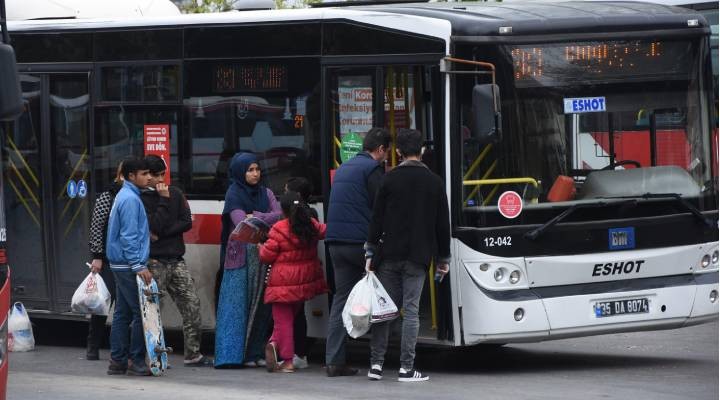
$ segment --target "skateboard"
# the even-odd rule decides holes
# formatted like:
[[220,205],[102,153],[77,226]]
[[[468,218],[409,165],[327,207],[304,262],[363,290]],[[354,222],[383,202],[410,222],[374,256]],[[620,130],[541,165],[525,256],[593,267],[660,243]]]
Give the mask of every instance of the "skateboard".
[[155,376],[161,375],[167,368],[168,353],[172,353],[172,348],[165,345],[163,330],[160,312],[160,298],[161,294],[154,279],[151,281],[150,285],[146,285],[138,275],[137,279],[138,291],[146,352],[146,360],[151,373]]

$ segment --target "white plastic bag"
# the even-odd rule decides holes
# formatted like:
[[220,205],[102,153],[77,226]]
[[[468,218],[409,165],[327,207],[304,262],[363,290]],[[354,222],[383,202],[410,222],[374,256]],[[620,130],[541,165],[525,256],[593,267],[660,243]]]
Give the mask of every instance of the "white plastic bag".
[[371,270],[368,275],[373,290],[372,299],[371,315],[370,322],[375,323],[383,322],[392,320],[398,317],[399,311],[397,307],[377,277]]
[[108,315],[111,301],[111,296],[101,276],[96,273],[90,273],[82,282],[73,295],[71,303],[71,308],[74,312],[86,314],[103,315]]
[[373,288],[368,274],[361,279],[353,288],[343,309],[342,316],[344,325],[350,337],[357,338],[369,331],[370,327],[370,321],[372,308]]
[[8,347],[11,352],[21,352],[33,350],[35,343],[32,328],[29,317],[25,308],[21,302],[16,302],[11,308],[9,317],[8,318]]

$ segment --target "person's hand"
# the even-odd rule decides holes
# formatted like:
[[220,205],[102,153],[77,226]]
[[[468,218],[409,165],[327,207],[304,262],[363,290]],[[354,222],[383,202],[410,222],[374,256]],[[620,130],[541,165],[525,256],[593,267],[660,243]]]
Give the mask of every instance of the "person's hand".
[[156,185],[156,189],[159,195],[163,197],[168,198],[170,197],[169,188],[167,184],[163,183],[159,183]]
[[100,273],[102,269],[103,263],[102,259],[93,259],[90,265],[90,269],[92,273]]
[[159,236],[152,232],[150,234],[150,240],[153,242],[157,241],[159,238]]
[[248,213],[247,215],[246,213],[246,219],[248,219],[253,218],[253,214],[252,213]]
[[436,273],[437,273],[444,277],[449,271],[449,265],[447,264],[438,264],[436,268]]
[[146,285],[150,285],[151,282],[153,278],[152,274],[148,269],[144,269],[136,273],[138,274],[136,275],[140,276],[143,281],[144,281]]
[[375,270],[375,268],[373,264],[372,263],[372,258],[366,258],[365,270],[367,274],[367,272],[371,272]]

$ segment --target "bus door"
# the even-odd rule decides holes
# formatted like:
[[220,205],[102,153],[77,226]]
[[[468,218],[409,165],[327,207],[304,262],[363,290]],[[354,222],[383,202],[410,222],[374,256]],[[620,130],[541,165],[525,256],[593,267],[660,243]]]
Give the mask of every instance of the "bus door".
[[[398,131],[405,128],[421,130],[427,139],[423,160],[430,169],[442,176],[442,151],[442,141],[438,124],[442,119],[433,114],[440,109],[441,99],[436,93],[440,93],[438,68],[434,66],[414,65],[382,65],[361,67],[329,66],[325,69],[324,123],[328,152],[329,176],[326,196],[328,196],[334,171],[343,163],[362,151],[362,143],[366,133],[373,127],[384,127],[390,132],[392,139],[392,150],[385,165],[387,170],[394,168],[400,161],[395,151],[395,139]],[[439,293],[433,279],[433,266],[430,262],[420,306],[420,330],[419,337],[430,340],[451,338],[449,293]],[[328,268],[328,281],[332,285],[332,269]]]
[[7,244],[8,261],[13,270],[13,299],[23,301],[29,309],[63,312],[69,311],[72,294],[88,270],[84,263],[88,261],[88,236],[91,199],[88,183],[90,179],[89,106],[89,73],[20,74],[24,111],[18,119],[5,125],[3,141],[3,166],[7,224],[11,230]]

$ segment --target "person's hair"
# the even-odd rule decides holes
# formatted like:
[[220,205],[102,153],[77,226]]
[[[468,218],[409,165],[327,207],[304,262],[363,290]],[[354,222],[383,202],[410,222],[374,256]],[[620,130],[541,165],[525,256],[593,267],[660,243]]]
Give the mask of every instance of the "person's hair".
[[296,192],[290,191],[282,196],[281,201],[281,207],[284,214],[289,220],[292,233],[298,237],[303,244],[310,245],[318,238],[319,234],[312,221],[312,215],[309,206],[303,200],[300,194]]
[[166,171],[167,167],[164,160],[160,157],[156,155],[153,154],[145,156],[144,160],[151,174],[158,174],[164,171]]
[[370,152],[374,151],[382,145],[383,146],[388,147],[391,141],[391,137],[389,133],[386,129],[382,128],[374,127],[368,131],[363,141],[363,150]]
[[305,203],[308,202],[313,190],[313,186],[309,180],[303,177],[292,177],[287,180],[286,186],[289,193],[290,191],[299,193]]
[[139,171],[148,169],[145,160],[135,157],[130,158],[126,158],[122,163],[121,170],[122,175],[124,179],[128,180],[131,173],[136,173]]
[[400,129],[397,135],[396,144],[397,148],[403,157],[414,156],[420,156],[423,143],[423,135],[419,130],[411,129]]
[[122,168],[125,161],[125,158],[118,163],[116,170],[115,176],[113,180],[113,182],[117,184],[120,183],[123,179]]

